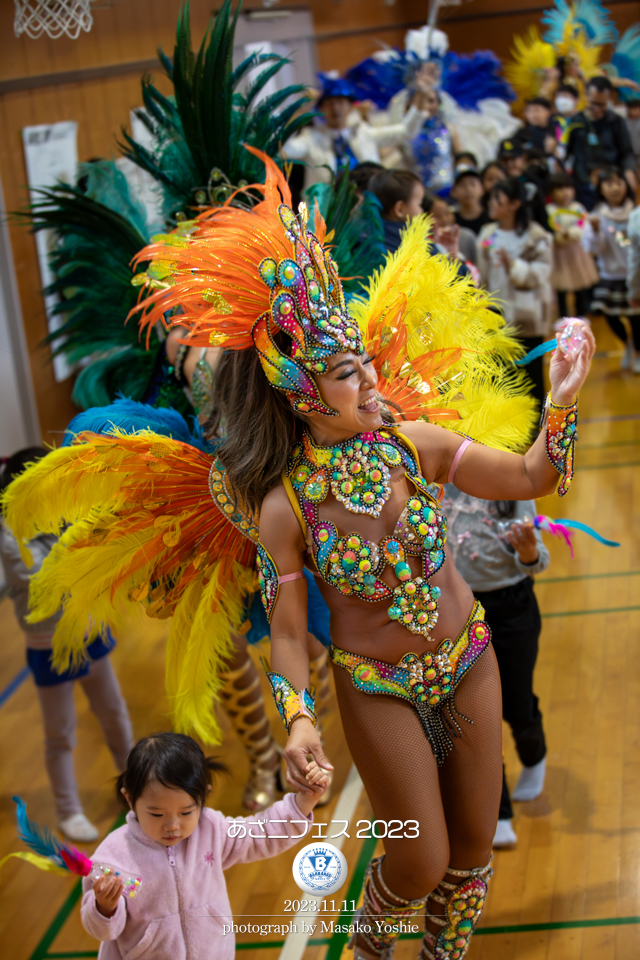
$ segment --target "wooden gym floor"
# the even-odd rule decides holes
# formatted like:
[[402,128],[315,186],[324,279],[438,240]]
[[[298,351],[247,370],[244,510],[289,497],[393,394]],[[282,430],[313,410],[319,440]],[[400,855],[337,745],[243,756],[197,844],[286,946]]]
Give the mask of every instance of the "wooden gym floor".
[[[578,535],[574,561],[564,545],[548,538],[553,564],[536,586],[544,621],[536,679],[549,745],[547,785],[540,800],[516,806],[517,849],[495,854],[495,876],[481,926],[469,952],[470,960],[628,960],[640,957],[640,543],[640,378],[619,370],[619,345],[601,321],[595,322],[599,354],[582,395],[577,478],[567,499],[550,498],[538,504],[541,513],[580,519],[623,545],[614,551]],[[31,818],[55,827],[54,810],[42,762],[41,725],[32,680],[25,676],[23,642],[7,597],[0,605],[0,856],[21,848],[15,837],[14,793],[26,798]],[[42,872],[14,859],[4,866],[0,880],[0,954],[12,960],[95,957],[98,945],[80,928],[77,882]],[[163,692],[163,624],[137,622],[112,654],[132,715],[136,737],[169,726]],[[300,897],[290,874],[295,849],[277,859],[232,869],[226,874],[237,923],[281,923],[294,918],[283,914],[285,899]],[[78,689],[77,772],[86,813],[104,833],[114,824],[119,812],[113,797],[114,770],[96,723]],[[304,936],[241,934],[237,945],[244,960],[339,960],[346,947],[346,936],[330,933],[319,924],[309,940]],[[337,715],[327,724],[327,752],[336,766],[334,801],[316,817],[325,823],[346,810],[352,825],[369,815],[368,803],[352,771]],[[211,803],[230,815],[241,815],[240,797],[247,768],[239,745],[225,720],[226,738],[218,753],[233,769],[231,779],[218,782]],[[344,848],[351,876],[335,900],[356,898],[375,841],[357,840],[353,828]],[[510,783],[516,780],[519,768],[509,732],[505,727],[505,755]],[[417,956],[418,940],[404,939],[396,947],[398,960]],[[283,732],[269,699],[268,708],[281,740]],[[339,915],[328,913],[320,915],[325,924]]]

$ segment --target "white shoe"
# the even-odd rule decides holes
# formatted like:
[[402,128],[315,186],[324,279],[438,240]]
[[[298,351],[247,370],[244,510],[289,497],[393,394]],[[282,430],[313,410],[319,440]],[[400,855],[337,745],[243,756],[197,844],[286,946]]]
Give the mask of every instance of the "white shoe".
[[538,798],[543,791],[546,771],[546,757],[537,764],[531,767],[523,767],[516,785],[511,795],[512,800],[519,802],[525,802]]
[[633,362],[634,352],[631,341],[627,341],[625,345],[624,351],[620,363],[620,368],[623,370],[627,370],[631,368]]
[[83,813],[77,813],[59,822],[59,827],[68,839],[77,842],[82,842],[86,843],[97,840],[99,836],[99,831],[89,820]]
[[635,351],[632,361],[632,370],[634,374],[640,374],[640,353]]
[[497,825],[492,846],[497,849],[506,848],[512,848],[516,846],[517,842],[517,838],[510,819],[499,819]]

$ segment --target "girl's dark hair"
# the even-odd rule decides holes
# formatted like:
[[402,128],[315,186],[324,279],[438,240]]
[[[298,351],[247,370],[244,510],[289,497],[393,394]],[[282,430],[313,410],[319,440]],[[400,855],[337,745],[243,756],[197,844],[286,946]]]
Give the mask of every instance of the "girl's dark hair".
[[425,213],[430,213],[435,203],[440,201],[448,205],[448,201],[444,198],[436,194],[435,194],[426,191],[422,203],[422,208]]
[[632,199],[635,206],[635,195],[624,175],[624,172],[619,167],[606,167],[597,170],[596,176],[597,180],[596,192],[598,200],[606,203],[602,190],[603,184],[617,178],[623,181],[626,186],[626,190],[625,199],[629,198]]
[[[215,383],[215,408],[210,418],[203,426],[204,435],[210,439],[222,436],[216,451],[226,470],[229,482],[240,504],[250,511],[258,511],[267,492],[280,483],[292,446],[301,439],[305,424],[303,415],[296,414],[284,394],[270,385],[263,371],[257,350],[251,348],[243,350],[229,350],[224,352],[216,368]],[[289,353],[291,341],[284,333],[277,333],[274,340],[283,353]],[[382,411],[383,420],[391,425],[396,419],[392,412]]]
[[567,187],[575,188],[575,183],[571,176],[565,173],[557,173],[549,177],[547,181],[547,187],[549,192],[553,192],[555,189],[559,189]]
[[513,519],[515,514],[516,502],[515,500],[506,500],[504,501],[494,501],[496,511],[499,517],[504,520]]
[[[134,808],[148,783],[154,781],[170,788],[184,790],[201,808],[206,802],[211,772],[228,772],[224,765],[212,758],[206,758],[200,746],[190,737],[177,733],[160,733],[142,739],[135,744],[128,756],[126,770],[117,778],[116,789],[118,800],[127,808]],[[128,794],[128,802],[123,793],[122,789]]]
[[14,478],[23,472],[27,465],[43,458],[48,452],[44,447],[29,447],[21,450],[9,457],[0,464],[0,492],[4,490],[11,482]]
[[502,193],[511,201],[520,201],[520,205],[515,213],[515,227],[516,233],[520,235],[525,232],[529,224],[530,217],[529,215],[527,197],[524,185],[518,178],[513,177],[509,177],[496,183],[491,190],[491,195]]

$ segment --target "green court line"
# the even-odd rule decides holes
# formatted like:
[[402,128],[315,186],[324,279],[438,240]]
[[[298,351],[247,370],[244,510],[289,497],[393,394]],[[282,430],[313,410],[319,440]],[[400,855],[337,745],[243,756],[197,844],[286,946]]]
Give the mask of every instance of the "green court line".
[[[71,891],[61,908],[32,954],[30,960],[44,960],[56,954],[49,954],[49,948],[57,937],[80,898],[82,893],[82,883],[79,879]],[[90,954],[97,957],[97,954]],[[65,953],[63,956],[69,956]]]
[[[82,880],[77,881],[56,916],[31,955],[30,960],[49,960],[54,957],[58,958],[67,957],[96,957],[98,952],[64,953],[50,953],[49,948],[53,943],[82,895]],[[109,833],[125,823],[125,814],[121,813],[107,832]]]
[[623,571],[587,574],[562,577],[535,578],[535,584],[558,583],[591,579],[613,578],[620,577],[628,577],[640,575],[640,570],[632,570],[627,572]]
[[640,604],[633,606],[614,608],[591,609],[544,613],[541,615],[543,619],[591,615],[602,614],[609,614],[623,612],[630,612],[640,610]]

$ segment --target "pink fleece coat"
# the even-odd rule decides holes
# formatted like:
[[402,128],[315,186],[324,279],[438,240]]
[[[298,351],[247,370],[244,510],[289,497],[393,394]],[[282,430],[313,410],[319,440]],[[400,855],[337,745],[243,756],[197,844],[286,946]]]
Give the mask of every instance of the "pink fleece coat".
[[[135,898],[121,897],[114,915],[107,919],[98,912],[90,878],[84,878],[81,916],[84,929],[102,943],[98,955],[101,960],[204,960],[232,960],[235,953],[235,939],[232,933],[223,934],[223,925],[233,922],[223,871],[234,864],[269,858],[293,846],[304,830],[304,822],[313,823],[313,816],[305,817],[299,810],[293,793],[289,794],[253,819],[235,818],[246,825],[246,837],[228,837],[228,827],[234,820],[211,808],[203,808],[198,826],[190,837],[169,848],[145,836],[133,812],[128,814],[126,825],[109,834],[91,859],[114,866],[124,873],[142,878],[142,884]],[[258,821],[287,820],[284,824],[266,823],[266,833],[288,835],[283,839],[261,836]]]

